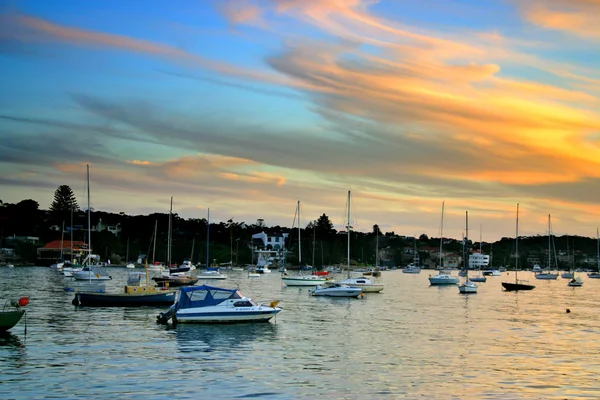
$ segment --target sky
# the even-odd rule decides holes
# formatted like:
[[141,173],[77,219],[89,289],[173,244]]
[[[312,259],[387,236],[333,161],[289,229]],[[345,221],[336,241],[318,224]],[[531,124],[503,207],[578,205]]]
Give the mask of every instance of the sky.
[[370,231],[375,223],[384,231],[409,236],[424,234],[438,237],[444,201],[444,236],[459,238],[465,233],[465,211],[469,212],[469,238],[491,241],[515,235],[516,206],[519,202],[519,234],[546,235],[551,214],[553,234],[595,237],[600,218],[600,0],[379,0],[177,0],[32,1],[0,0],[0,200],[13,203],[30,197],[48,209],[58,185],[71,185],[81,206],[86,204],[86,165],[90,166],[91,206],[96,209],[133,214],[168,212],[172,195],[174,212],[185,218],[205,218],[210,207],[211,220],[253,223],[260,218],[268,225],[292,226],[297,201],[301,202],[301,225],[327,213],[337,230],[344,229],[348,189],[352,192],[351,222],[355,230]]

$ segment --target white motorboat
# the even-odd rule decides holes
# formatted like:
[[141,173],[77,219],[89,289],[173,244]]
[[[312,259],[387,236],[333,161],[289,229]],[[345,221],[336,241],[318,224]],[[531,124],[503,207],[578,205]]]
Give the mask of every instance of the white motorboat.
[[368,293],[379,293],[384,289],[384,285],[380,283],[377,283],[369,279],[364,277],[354,278],[348,278],[343,280],[338,283],[345,284],[350,286],[355,287],[361,288],[363,292]]
[[431,276],[429,277],[430,285],[453,285],[458,283],[459,282],[459,278],[458,277],[454,277],[448,274],[441,272],[441,273],[435,276]]
[[223,280],[228,278],[226,275],[222,274],[217,270],[207,270],[200,273],[197,273],[196,276],[197,278],[202,279]]
[[257,303],[250,298],[245,297],[242,293],[235,289],[227,289],[203,285],[197,286],[183,287],[177,292],[174,303],[167,312],[158,314],[157,321],[166,324],[170,318],[175,323],[223,323],[246,322],[267,322],[282,310],[277,307],[278,301],[274,301],[267,305]]
[[132,263],[127,263],[126,266],[126,268],[130,269],[134,269],[135,267],[136,266]]
[[459,293],[464,294],[478,293],[477,292],[477,286],[473,283],[468,280],[467,281],[460,285],[459,286]]
[[6,266],[9,268],[14,268],[14,265],[12,264],[7,264]]
[[79,271],[73,272],[73,277],[77,280],[108,280],[113,279],[107,272],[100,268],[95,266],[86,266]]
[[263,265],[261,266],[257,266],[255,270],[256,273],[261,274],[269,273],[273,272],[269,269],[268,265]]
[[412,274],[419,274],[421,271],[421,269],[417,266],[412,263],[410,264],[404,268],[402,270],[403,273]]
[[341,297],[358,297],[362,295],[363,289],[356,287],[352,287],[345,284],[339,283],[331,283],[333,284],[319,285],[308,292],[313,296]]

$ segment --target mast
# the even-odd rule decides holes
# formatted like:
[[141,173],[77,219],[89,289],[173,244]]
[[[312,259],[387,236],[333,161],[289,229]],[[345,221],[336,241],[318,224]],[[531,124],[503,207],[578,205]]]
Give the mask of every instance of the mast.
[[232,232],[233,224],[233,218],[231,218],[230,229],[230,268],[233,264],[233,236]]
[[299,264],[300,268],[302,264],[301,255],[301,238],[300,215],[300,203],[299,199],[297,203],[298,221],[298,238],[299,236],[298,242],[299,240],[298,247],[298,251]]
[[129,249],[129,236],[127,239],[126,259],[126,264],[128,264],[128,260],[130,259],[128,259]]
[[71,216],[70,214],[71,220],[70,239],[70,252],[71,264],[73,264],[73,206],[71,202]]
[[64,219],[62,224],[61,239],[61,243],[60,260],[64,259],[63,258],[63,254],[64,236],[64,232],[65,222]]
[[445,202],[443,200],[442,205],[442,214],[441,219],[440,238],[440,253],[439,257],[440,263],[440,270],[443,270],[443,255],[442,251],[443,239],[443,226],[444,208],[444,204]]
[[316,221],[313,226],[313,240],[312,263],[312,267],[315,268],[315,254],[316,236]]
[[548,215],[548,273],[550,273],[551,265],[551,218],[549,213]]
[[190,263],[192,263],[194,251],[195,237],[193,239],[191,252],[190,259]]
[[210,223],[210,208],[208,208],[207,213],[207,234],[206,253],[206,269],[208,270],[210,264],[209,263],[209,243]]
[[480,252],[481,260],[479,264],[479,275],[481,275],[481,266],[483,258],[482,247],[482,224],[480,224]]
[[167,258],[168,268],[170,268],[171,264],[171,251],[172,231],[172,207],[173,197],[171,197],[170,204],[170,208],[168,224],[168,235],[167,254]]
[[347,224],[347,243],[348,241],[347,248],[347,260],[348,278],[350,278],[350,237],[351,233],[350,216],[351,193],[349,189],[348,194],[348,211],[347,209],[348,214],[347,219],[348,217]]
[[600,274],[600,236],[598,232],[598,227],[597,230],[597,255],[598,271]]
[[155,221],[154,236],[153,251],[152,256],[152,260],[153,264],[155,262],[155,258],[156,242],[157,236],[156,238],[157,232],[157,220]]
[[517,203],[517,207],[516,224],[516,252],[515,275],[515,284],[518,284],[517,273],[518,275],[518,260],[519,256],[518,249],[518,225],[519,207],[519,203]]
[[379,261],[378,246],[379,227],[380,226],[377,226],[376,239],[376,255],[375,266],[377,269]]
[[88,214],[88,271],[89,281],[91,284],[91,277],[92,273],[90,265],[91,258],[92,252],[91,254],[92,249],[91,244],[91,218],[90,195],[89,172],[89,165],[86,165],[87,169],[87,180]]
[[465,281],[468,282],[468,266],[466,258],[467,258],[468,252],[468,211],[466,211],[466,219],[465,238],[465,243],[464,247],[465,251],[465,273],[466,273],[465,277]]

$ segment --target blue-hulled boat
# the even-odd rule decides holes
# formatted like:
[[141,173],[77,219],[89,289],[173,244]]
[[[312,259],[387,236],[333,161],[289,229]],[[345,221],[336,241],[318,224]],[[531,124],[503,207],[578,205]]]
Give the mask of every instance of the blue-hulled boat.
[[167,312],[158,314],[157,322],[166,324],[171,318],[174,324],[179,323],[222,323],[245,322],[267,322],[282,310],[277,307],[278,301],[274,301],[268,305],[258,304],[235,289],[230,289],[201,285],[202,286],[181,287],[176,295],[175,302]]

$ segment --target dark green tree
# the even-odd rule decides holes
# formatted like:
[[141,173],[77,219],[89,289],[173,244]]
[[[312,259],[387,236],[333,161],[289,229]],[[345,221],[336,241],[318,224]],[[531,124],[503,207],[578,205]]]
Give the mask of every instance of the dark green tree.
[[56,190],[54,195],[54,199],[50,207],[50,210],[57,213],[63,213],[72,211],[78,211],[79,209],[76,198],[71,188],[67,185],[60,185]]

